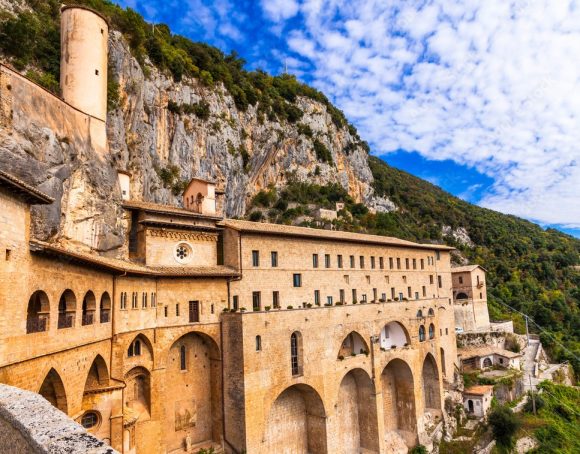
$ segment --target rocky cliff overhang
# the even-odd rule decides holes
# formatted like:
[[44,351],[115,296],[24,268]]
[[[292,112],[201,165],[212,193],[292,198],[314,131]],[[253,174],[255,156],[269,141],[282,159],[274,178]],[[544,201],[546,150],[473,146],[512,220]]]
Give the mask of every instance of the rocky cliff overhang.
[[14,176],[4,171],[0,170],[0,187],[5,188],[10,192],[16,195],[27,203],[31,205],[46,204],[50,204],[54,202],[54,199]]

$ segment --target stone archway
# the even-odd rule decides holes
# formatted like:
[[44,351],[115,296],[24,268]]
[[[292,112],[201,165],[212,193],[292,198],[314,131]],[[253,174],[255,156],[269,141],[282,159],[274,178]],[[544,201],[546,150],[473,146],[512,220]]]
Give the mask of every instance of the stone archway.
[[336,445],[340,453],[346,454],[363,452],[368,453],[379,453],[378,429],[376,409],[375,387],[367,372],[362,369],[355,369],[348,372],[342,380],[339,389],[337,412],[337,429],[338,441]]
[[46,376],[38,392],[41,395],[54,406],[66,414],[68,414],[68,408],[66,392],[61,377],[53,367]]
[[369,350],[368,345],[360,334],[356,331],[352,331],[344,338],[339,349],[338,356],[343,358],[353,356],[360,354],[368,354]]
[[264,444],[264,452],[302,454],[327,454],[326,429],[326,415],[322,400],[317,392],[310,386],[303,384],[297,384],[285,389],[275,400],[270,409],[265,431]]
[[29,333],[43,332],[49,330],[50,314],[50,306],[47,294],[41,290],[37,290],[30,297],[27,309],[27,315],[26,332]]
[[439,376],[435,359],[429,352],[424,359],[422,370],[422,381],[425,413],[432,410],[439,411],[441,410],[441,400]]
[[410,447],[414,446],[416,442],[416,430],[417,426],[416,417],[416,410],[413,375],[411,369],[407,363],[400,359],[393,359],[387,365],[381,374],[383,405],[384,419],[385,439],[391,439],[394,432],[404,439],[405,443]]
[[166,418],[164,429],[167,451],[171,452],[183,448],[187,440],[194,445],[198,443],[210,441],[219,442],[222,435],[222,417],[221,360],[219,348],[214,340],[205,334],[196,332],[190,332],[180,337],[173,343],[168,352],[165,380],[165,391],[164,402]]

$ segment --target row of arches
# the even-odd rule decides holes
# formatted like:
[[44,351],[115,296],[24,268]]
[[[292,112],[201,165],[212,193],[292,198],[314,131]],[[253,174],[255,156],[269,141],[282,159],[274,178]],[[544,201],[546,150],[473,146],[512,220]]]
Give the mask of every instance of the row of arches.
[[[50,302],[47,294],[41,290],[37,290],[30,297],[27,308],[26,327],[26,333],[33,333],[44,332],[49,329],[51,316]],[[110,320],[111,306],[111,298],[108,292],[103,292],[100,299],[97,312],[97,301],[94,293],[90,290],[85,293],[82,301],[81,310],[81,323],[83,326],[98,323],[108,323]],[[72,290],[66,289],[61,295],[58,302],[57,325],[57,329],[71,328],[75,325],[77,308],[77,300],[76,296]]]
[[[335,406],[336,412],[334,432],[338,438],[334,449],[344,453],[365,452],[379,452],[378,413],[376,398],[378,385],[382,394],[384,437],[389,432],[396,432],[410,447],[416,442],[417,422],[415,394],[415,378],[409,365],[404,360],[396,358],[390,361],[384,369],[376,386],[365,370],[359,368],[353,369],[346,373],[341,381]],[[265,451],[272,452],[306,452],[314,454],[324,454],[330,451],[326,443],[328,414],[322,399],[316,390],[307,384],[296,384],[287,388],[276,398],[269,411],[264,437]],[[424,359],[420,378],[424,412],[441,412],[441,400],[439,379],[436,360],[429,352]]]

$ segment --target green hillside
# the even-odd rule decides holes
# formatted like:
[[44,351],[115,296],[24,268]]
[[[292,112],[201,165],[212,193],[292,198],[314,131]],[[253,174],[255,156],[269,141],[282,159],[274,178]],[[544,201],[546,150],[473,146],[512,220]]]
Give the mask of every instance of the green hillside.
[[[555,230],[544,230],[533,223],[472,205],[448,194],[432,184],[389,166],[377,158],[369,157],[369,164],[375,179],[374,186],[377,194],[389,197],[399,208],[397,212],[371,214],[365,206],[353,202],[343,188],[336,185],[323,186],[293,182],[278,192],[273,189],[259,193],[248,216],[256,220],[266,217],[273,222],[290,223],[309,213],[307,204],[332,206],[333,202],[341,200],[347,202],[347,208],[336,224],[336,228],[394,236],[419,241],[445,242],[457,247],[466,258],[488,269],[490,312],[493,319],[514,318],[520,332],[524,326],[522,318],[507,309],[506,304],[531,316],[536,323],[546,330],[541,332],[543,343],[558,361],[569,360],[580,372],[580,272],[571,267],[580,264],[580,241]],[[301,135],[313,135],[299,121],[303,114],[294,102],[299,95],[325,104],[336,127],[348,128],[357,141],[357,145],[368,151],[368,145],[358,137],[356,130],[323,94],[287,75],[271,76],[261,71],[244,70],[244,61],[235,53],[226,55],[218,49],[171,33],[167,26],[157,23],[155,30],[138,14],[130,9],[125,10],[105,0],[78,0],[70,3],[83,4],[98,10],[108,18],[112,27],[122,32],[129,43],[134,56],[142,63],[147,59],[178,82],[187,76],[196,78],[209,88],[220,83],[231,94],[239,111],[255,105],[264,121],[294,122]],[[49,89],[58,92],[60,44],[59,35],[59,11],[61,2],[57,0],[26,0],[33,12],[23,12],[15,17],[0,10],[0,53],[9,58],[12,64]],[[452,237],[442,237],[442,226],[464,227],[475,246],[471,247],[455,243]],[[315,140],[314,145],[321,162],[332,159],[328,150]],[[118,95],[115,80],[112,76],[109,85],[110,105],[114,108]],[[533,323],[531,329],[540,332]],[[146,74],[148,65],[142,65]]]

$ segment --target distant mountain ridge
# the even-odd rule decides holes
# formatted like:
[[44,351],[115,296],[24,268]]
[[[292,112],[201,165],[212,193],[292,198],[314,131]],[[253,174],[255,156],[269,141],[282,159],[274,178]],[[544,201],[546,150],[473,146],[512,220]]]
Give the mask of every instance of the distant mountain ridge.
[[[46,141],[38,135],[4,138],[0,130],[0,163],[18,168],[21,176],[51,189],[58,215],[46,220],[40,235],[47,240],[67,241],[68,226],[97,221],[103,239],[95,248],[113,255],[122,242],[122,229],[118,222],[118,195],[113,193],[116,173],[110,169],[122,168],[132,173],[132,198],[178,205],[181,188],[193,176],[213,178],[226,193],[225,211],[228,216],[318,226],[313,214],[315,207],[335,208],[335,202],[347,203],[334,224],[335,228],[395,236],[416,241],[446,242],[458,247],[457,262],[468,260],[482,264],[488,271],[491,317],[514,317],[505,304],[528,314],[546,330],[544,342],[558,360],[569,360],[580,370],[580,272],[572,267],[580,263],[580,240],[554,230],[545,231],[533,223],[469,204],[416,177],[396,169],[367,154],[370,148],[344,116],[323,94],[287,75],[273,77],[261,71],[246,72],[243,61],[235,54],[225,55],[214,47],[172,34],[167,26],[158,23],[154,30],[140,15],[103,0],[74,1],[96,9],[108,18],[111,25],[108,129],[109,157],[102,163],[86,152],[80,153],[64,141]],[[58,92],[60,43],[59,36],[59,1],[22,0],[9,2],[2,0],[0,14],[0,50],[4,60],[53,92]],[[68,197],[72,188],[82,185],[87,189],[77,197]],[[523,329],[523,318],[515,316],[517,327]]]

